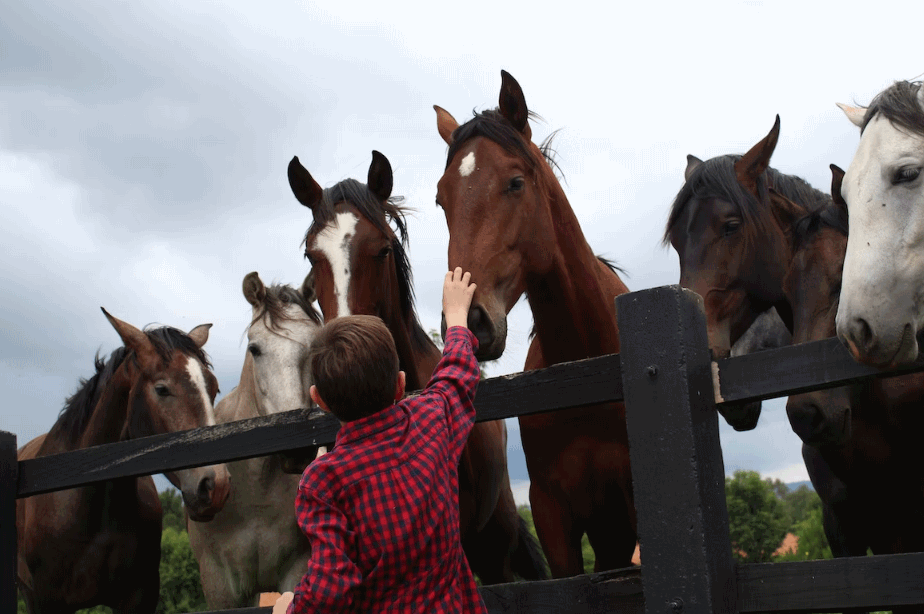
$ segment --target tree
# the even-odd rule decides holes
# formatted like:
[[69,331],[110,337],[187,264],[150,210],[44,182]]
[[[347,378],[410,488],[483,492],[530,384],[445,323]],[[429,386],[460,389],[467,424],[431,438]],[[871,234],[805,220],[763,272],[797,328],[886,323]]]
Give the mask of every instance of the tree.
[[163,508],[163,526],[165,530],[168,527],[180,532],[186,532],[186,515],[181,496],[177,490],[171,488],[159,493],[159,497]]
[[768,480],[762,480],[758,472],[750,471],[736,471],[733,477],[726,479],[726,497],[729,516],[729,528],[733,554],[739,560],[745,562],[767,562],[771,560],[774,552],[785,537],[788,525],[788,518],[784,504],[777,495],[773,484]]
[[798,489],[787,492],[783,499],[786,508],[790,519],[789,531],[798,534],[797,528],[799,524],[806,520],[812,512],[816,510],[820,512],[822,503],[817,493],[805,485],[801,485]]
[[793,531],[799,539],[797,552],[782,556],[780,560],[803,560],[832,559],[833,555],[824,532],[823,521],[823,514],[821,506],[810,508],[802,520],[797,523]]

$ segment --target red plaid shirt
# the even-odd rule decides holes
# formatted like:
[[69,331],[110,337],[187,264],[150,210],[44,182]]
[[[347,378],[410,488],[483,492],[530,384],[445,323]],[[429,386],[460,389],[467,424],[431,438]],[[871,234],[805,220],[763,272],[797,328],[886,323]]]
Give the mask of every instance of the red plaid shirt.
[[311,543],[312,550],[306,575],[296,588],[289,614],[329,612],[487,613],[460,543],[458,495],[458,463],[475,418],[473,400],[479,377],[479,368],[473,352],[478,341],[466,327],[453,327],[447,331],[443,356],[424,392],[374,414],[341,426],[333,450],[309,465],[301,480],[296,500],[297,522]]

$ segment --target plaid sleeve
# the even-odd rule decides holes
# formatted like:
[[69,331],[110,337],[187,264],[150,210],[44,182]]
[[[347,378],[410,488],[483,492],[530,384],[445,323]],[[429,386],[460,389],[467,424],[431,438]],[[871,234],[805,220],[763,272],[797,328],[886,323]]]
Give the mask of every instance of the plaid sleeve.
[[310,542],[311,554],[305,575],[294,591],[294,597],[287,614],[302,614],[310,612],[332,612],[344,610],[353,603],[352,590],[362,582],[362,575],[355,563],[347,554],[354,539],[354,535],[344,514],[334,506],[313,496],[307,489],[300,488],[296,500],[296,514],[298,523]]
[[474,354],[478,342],[473,333],[466,327],[454,326],[447,330],[442,356],[424,392],[425,395],[438,394],[443,398],[452,446],[456,454],[460,454],[466,442],[475,420],[475,410],[473,402],[480,376],[480,369]]

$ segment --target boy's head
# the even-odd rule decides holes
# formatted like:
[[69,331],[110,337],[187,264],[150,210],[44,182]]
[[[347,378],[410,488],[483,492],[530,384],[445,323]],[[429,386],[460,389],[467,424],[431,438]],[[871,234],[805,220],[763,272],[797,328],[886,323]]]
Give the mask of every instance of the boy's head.
[[311,391],[312,400],[331,412],[342,422],[350,422],[373,414],[391,405],[404,391],[403,373],[399,372],[399,361],[394,341],[389,330],[377,316],[354,315],[336,318],[322,327],[314,337],[309,355],[309,369],[314,385]]

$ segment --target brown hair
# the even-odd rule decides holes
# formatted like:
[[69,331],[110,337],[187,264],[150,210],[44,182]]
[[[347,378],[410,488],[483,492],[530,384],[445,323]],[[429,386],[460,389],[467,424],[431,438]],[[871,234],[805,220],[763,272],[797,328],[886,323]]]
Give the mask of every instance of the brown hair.
[[309,369],[319,394],[333,414],[344,423],[371,415],[391,405],[394,400],[399,368],[399,362],[393,336],[379,317],[364,315],[354,315],[336,318],[319,329],[312,343],[309,358]]

